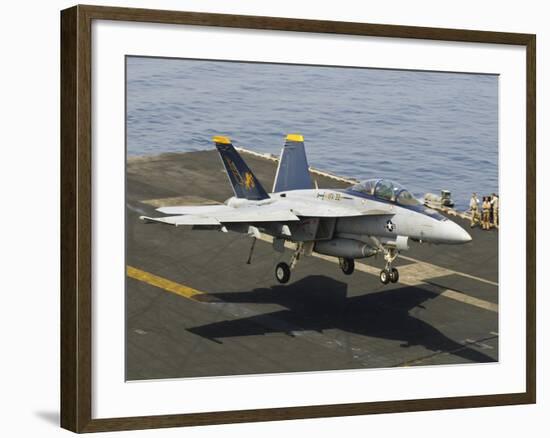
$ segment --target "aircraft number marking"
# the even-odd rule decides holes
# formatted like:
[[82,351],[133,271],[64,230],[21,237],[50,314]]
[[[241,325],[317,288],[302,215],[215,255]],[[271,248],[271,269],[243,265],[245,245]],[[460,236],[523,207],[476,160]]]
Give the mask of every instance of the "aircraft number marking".
[[342,198],[341,194],[339,193],[335,193],[331,192],[327,193],[323,192],[324,193],[317,193],[317,198],[319,198],[322,200],[336,201],[340,201]]

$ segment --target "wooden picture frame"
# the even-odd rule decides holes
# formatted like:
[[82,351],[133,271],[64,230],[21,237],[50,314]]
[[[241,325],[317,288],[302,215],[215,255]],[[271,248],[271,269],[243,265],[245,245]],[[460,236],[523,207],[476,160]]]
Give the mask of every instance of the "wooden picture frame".
[[[325,21],[267,17],[86,6],[76,6],[61,12],[61,426],[75,432],[88,432],[279,420],[447,409],[536,403],[536,209],[535,102],[536,80],[535,75],[536,35],[526,34]],[[526,354],[526,392],[506,394],[309,406],[184,414],[92,419],[92,290],[91,286],[92,206],[92,186],[91,125],[92,109],[91,74],[92,66],[92,20],[107,20],[302,32],[499,44],[524,46],[526,50],[526,152],[527,156],[526,269]]]

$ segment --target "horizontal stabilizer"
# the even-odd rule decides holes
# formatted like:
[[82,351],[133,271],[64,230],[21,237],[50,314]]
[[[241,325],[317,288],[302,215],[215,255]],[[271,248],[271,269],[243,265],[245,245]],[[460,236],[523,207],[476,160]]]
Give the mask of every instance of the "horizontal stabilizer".
[[303,136],[298,134],[290,134],[286,136],[286,141],[281,153],[273,188],[273,192],[279,192],[292,190],[307,189],[313,188],[312,181],[309,172],[309,167],[305,151]]
[[288,222],[293,221],[298,221],[299,219],[290,209],[284,206],[269,205],[252,205],[247,207],[233,208],[226,205],[201,206],[162,207],[157,210],[163,213],[173,215],[159,218],[153,218],[142,216],[141,219],[146,221],[162,223],[179,226],[180,225],[216,225],[236,223]]
[[189,206],[191,205],[183,206],[170,206],[157,208],[156,211],[169,215],[193,215],[214,216],[219,213],[227,212],[229,208],[228,206],[221,204],[217,205],[207,205]]
[[189,215],[182,215],[180,216],[172,216],[157,218],[153,218],[145,216],[141,216],[140,219],[149,222],[162,223],[176,226],[193,225],[222,225],[215,218],[199,216]]

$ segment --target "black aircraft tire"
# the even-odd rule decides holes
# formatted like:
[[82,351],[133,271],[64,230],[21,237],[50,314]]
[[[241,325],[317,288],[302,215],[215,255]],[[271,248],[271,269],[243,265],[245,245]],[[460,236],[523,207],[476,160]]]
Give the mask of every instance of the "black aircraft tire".
[[275,276],[278,282],[282,284],[284,284],[288,282],[290,278],[290,269],[289,265],[283,262],[281,262],[276,266],[275,271]]
[[392,283],[396,283],[399,279],[399,273],[397,269],[396,268],[392,268],[390,275],[390,280]]
[[382,270],[380,273],[380,281],[385,285],[387,285],[390,281],[390,273],[386,270]]
[[349,275],[351,275],[354,271],[355,264],[354,263],[354,259],[348,258],[343,258],[340,266],[344,274]]

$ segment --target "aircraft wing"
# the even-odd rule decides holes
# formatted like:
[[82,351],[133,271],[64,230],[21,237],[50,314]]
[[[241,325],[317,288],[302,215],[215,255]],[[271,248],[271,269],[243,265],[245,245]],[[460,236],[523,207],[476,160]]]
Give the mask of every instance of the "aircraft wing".
[[322,204],[318,203],[297,203],[292,208],[293,213],[299,216],[306,217],[332,217],[336,218],[341,217],[368,216],[391,215],[395,214],[391,210],[373,209],[360,209],[352,207],[347,207],[336,205],[330,205]]
[[217,204],[213,205],[184,206],[172,206],[158,208],[155,210],[165,214],[172,215],[189,215],[210,216],[214,216],[223,212],[227,212],[228,206],[221,204]]
[[272,205],[260,206],[251,206],[238,208],[234,208],[224,205],[214,205],[212,206],[197,206],[169,207],[159,208],[158,211],[169,214],[176,214],[172,216],[153,218],[142,216],[141,219],[146,221],[164,223],[177,226],[186,225],[220,225],[226,223],[245,223],[268,222],[279,222],[298,221],[299,219],[289,208],[276,208]]
[[284,222],[300,221],[300,217],[334,218],[347,217],[393,215],[393,210],[369,209],[336,205],[327,205],[327,203],[313,202],[302,199],[300,200],[288,200],[262,205],[253,205],[238,207],[231,207],[227,205],[174,206],[158,208],[157,211],[170,216],[155,218],[142,216],[141,219],[150,222],[164,223],[177,226],[192,225],[220,225],[232,223]]

